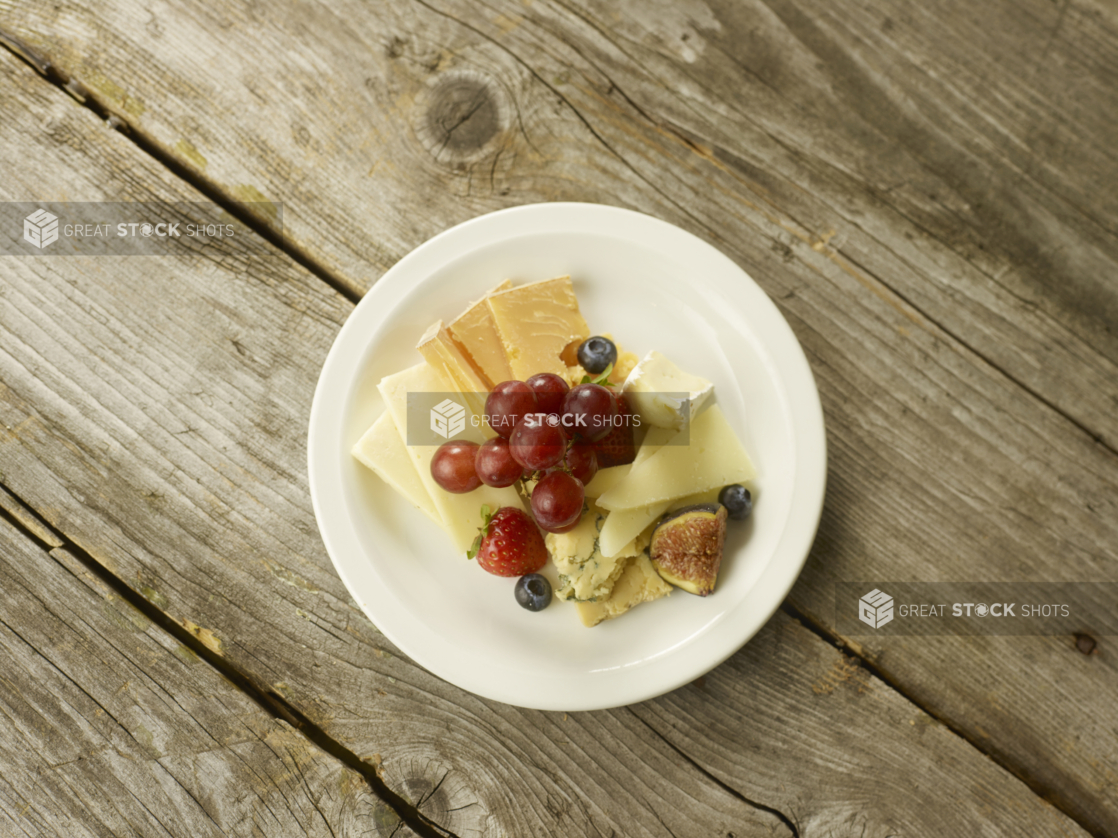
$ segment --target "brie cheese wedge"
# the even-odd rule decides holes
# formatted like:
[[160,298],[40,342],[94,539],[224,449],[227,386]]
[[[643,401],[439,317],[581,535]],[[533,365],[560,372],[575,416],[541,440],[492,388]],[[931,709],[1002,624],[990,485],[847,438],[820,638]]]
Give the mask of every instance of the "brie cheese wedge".
[[622,390],[634,412],[640,415],[642,421],[656,427],[681,431],[705,408],[713,392],[713,384],[705,379],[685,373],[660,353],[653,349],[642,359],[625,380]]

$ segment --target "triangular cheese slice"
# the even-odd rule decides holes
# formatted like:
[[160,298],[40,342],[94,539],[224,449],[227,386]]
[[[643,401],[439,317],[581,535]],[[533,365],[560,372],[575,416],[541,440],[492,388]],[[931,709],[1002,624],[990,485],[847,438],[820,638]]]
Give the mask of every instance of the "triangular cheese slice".
[[579,310],[578,302],[569,276],[519,286],[490,295],[486,300],[514,378],[522,381],[537,373],[549,372],[564,376],[568,375],[568,365],[563,359],[564,350],[573,344],[574,348],[589,336],[589,329]]
[[365,433],[352,449],[352,455],[428,516],[435,523],[442,527],[442,520],[409,455],[390,413],[387,409]]
[[[480,509],[484,503],[494,511],[502,506],[523,507],[515,487],[495,488],[483,485],[471,492],[463,494],[448,493],[435,483],[430,470],[431,460],[438,446],[432,445],[412,445],[405,448],[442,519],[444,529],[450,537],[456,551],[466,552],[476,535],[481,522]],[[449,383],[431,366],[425,362],[383,378],[378,387],[402,439],[407,441],[407,393],[439,393],[452,391]],[[483,442],[484,438],[479,428],[467,417],[465,429],[455,438]]]
[[[486,391],[491,390],[497,384],[514,378],[486,300],[483,298],[473,303],[458,317],[447,326],[448,335],[485,385]],[[486,297],[512,287],[511,280],[505,280],[487,293]]]
[[645,507],[730,484],[746,482],[754,478],[757,471],[717,404],[712,406],[692,421],[687,444],[681,436],[672,439],[640,464],[635,464],[626,478],[598,498],[597,503],[600,507],[611,510]]

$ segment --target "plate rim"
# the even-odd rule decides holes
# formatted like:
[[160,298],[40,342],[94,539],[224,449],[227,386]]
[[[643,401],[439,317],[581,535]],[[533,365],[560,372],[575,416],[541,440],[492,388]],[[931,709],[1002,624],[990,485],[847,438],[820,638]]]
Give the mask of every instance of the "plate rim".
[[[324,361],[312,399],[307,438],[308,482],[316,524],[332,564],[353,600],[381,633],[424,670],[462,689],[488,699],[532,709],[576,711],[602,709],[633,704],[670,692],[719,666],[752,639],[778,609],[802,571],[820,523],[826,486],[827,458],[824,419],[817,386],[802,347],[780,309],[748,273],[716,247],[670,222],[630,209],[604,204],[576,202],[547,202],[515,206],[476,216],[438,233],[398,260],[362,297],[339,330]],[[477,249],[533,233],[578,232],[569,226],[584,227],[594,215],[601,219],[592,232],[611,234],[610,225],[641,229],[697,247],[735,272],[763,298],[779,348],[762,341],[767,350],[779,349],[773,366],[792,414],[792,437],[796,458],[789,519],[797,515],[804,526],[790,534],[787,519],[766,566],[746,596],[765,584],[768,594],[763,614],[744,617],[745,629],[711,646],[710,636],[699,641],[708,653],[669,657],[686,665],[665,668],[664,661],[650,663],[660,677],[634,677],[629,687],[613,684],[584,696],[529,696],[485,682],[479,675],[472,678],[431,665],[431,656],[397,631],[392,616],[384,623],[387,605],[377,618],[368,604],[362,602],[340,556],[348,545],[341,545],[327,497],[332,491],[344,502],[341,486],[322,485],[330,456],[324,416],[329,392],[338,386],[344,396],[352,388],[352,375],[335,382],[349,365],[355,375],[368,347],[367,339],[358,352],[351,352],[357,330],[368,316],[359,313],[390,301],[396,303],[413,288],[400,283],[417,269],[429,275],[446,263],[462,257]],[[779,552],[793,555],[774,565],[771,558]],[[490,227],[487,237],[474,237],[479,227]],[[632,668],[646,676],[648,667]],[[334,503],[334,508],[344,509],[345,503]]]

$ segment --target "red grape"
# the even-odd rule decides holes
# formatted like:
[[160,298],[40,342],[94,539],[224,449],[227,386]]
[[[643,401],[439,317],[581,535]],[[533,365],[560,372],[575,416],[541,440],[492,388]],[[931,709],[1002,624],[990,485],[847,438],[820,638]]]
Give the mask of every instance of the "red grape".
[[524,475],[524,468],[512,458],[508,440],[501,436],[487,441],[478,448],[475,461],[476,471],[481,481],[489,486],[501,488],[512,485]]
[[598,462],[594,447],[588,443],[582,442],[576,442],[568,449],[565,459],[571,474],[584,484],[588,484],[598,470]]
[[553,373],[539,373],[528,378],[526,384],[535,392],[540,412],[547,414],[561,414],[563,400],[570,388],[564,379]]
[[479,448],[478,443],[467,441],[451,441],[441,445],[436,451],[431,461],[431,474],[436,483],[447,492],[458,494],[472,491],[480,486],[482,482],[477,473],[475,466],[476,454]]
[[584,498],[584,487],[581,481],[565,472],[559,471],[552,471],[543,476],[533,490],[531,497],[532,512],[540,528],[549,532],[559,532],[568,530],[579,521],[583,510]]
[[509,441],[511,454],[514,460],[530,471],[535,471],[547,468],[557,464],[563,459],[566,445],[566,437],[559,425],[553,426],[544,421],[530,419],[521,422],[517,425]]
[[497,384],[489,394],[486,401],[485,410],[486,420],[495,432],[507,439],[525,414],[539,412],[535,393],[525,382],[512,380]]
[[593,441],[603,438],[613,429],[612,420],[617,410],[613,395],[607,388],[601,385],[588,383],[578,385],[571,389],[564,399],[562,413],[563,426],[569,431],[578,432],[583,438]]

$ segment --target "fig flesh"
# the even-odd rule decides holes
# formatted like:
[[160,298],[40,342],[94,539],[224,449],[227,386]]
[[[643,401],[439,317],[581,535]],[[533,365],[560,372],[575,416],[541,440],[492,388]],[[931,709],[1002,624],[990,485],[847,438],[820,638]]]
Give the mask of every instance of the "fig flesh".
[[665,581],[690,593],[700,596],[708,596],[714,589],[722,558],[726,531],[727,511],[723,505],[715,503],[689,506],[666,514],[653,531],[650,548],[650,556],[653,566]]

